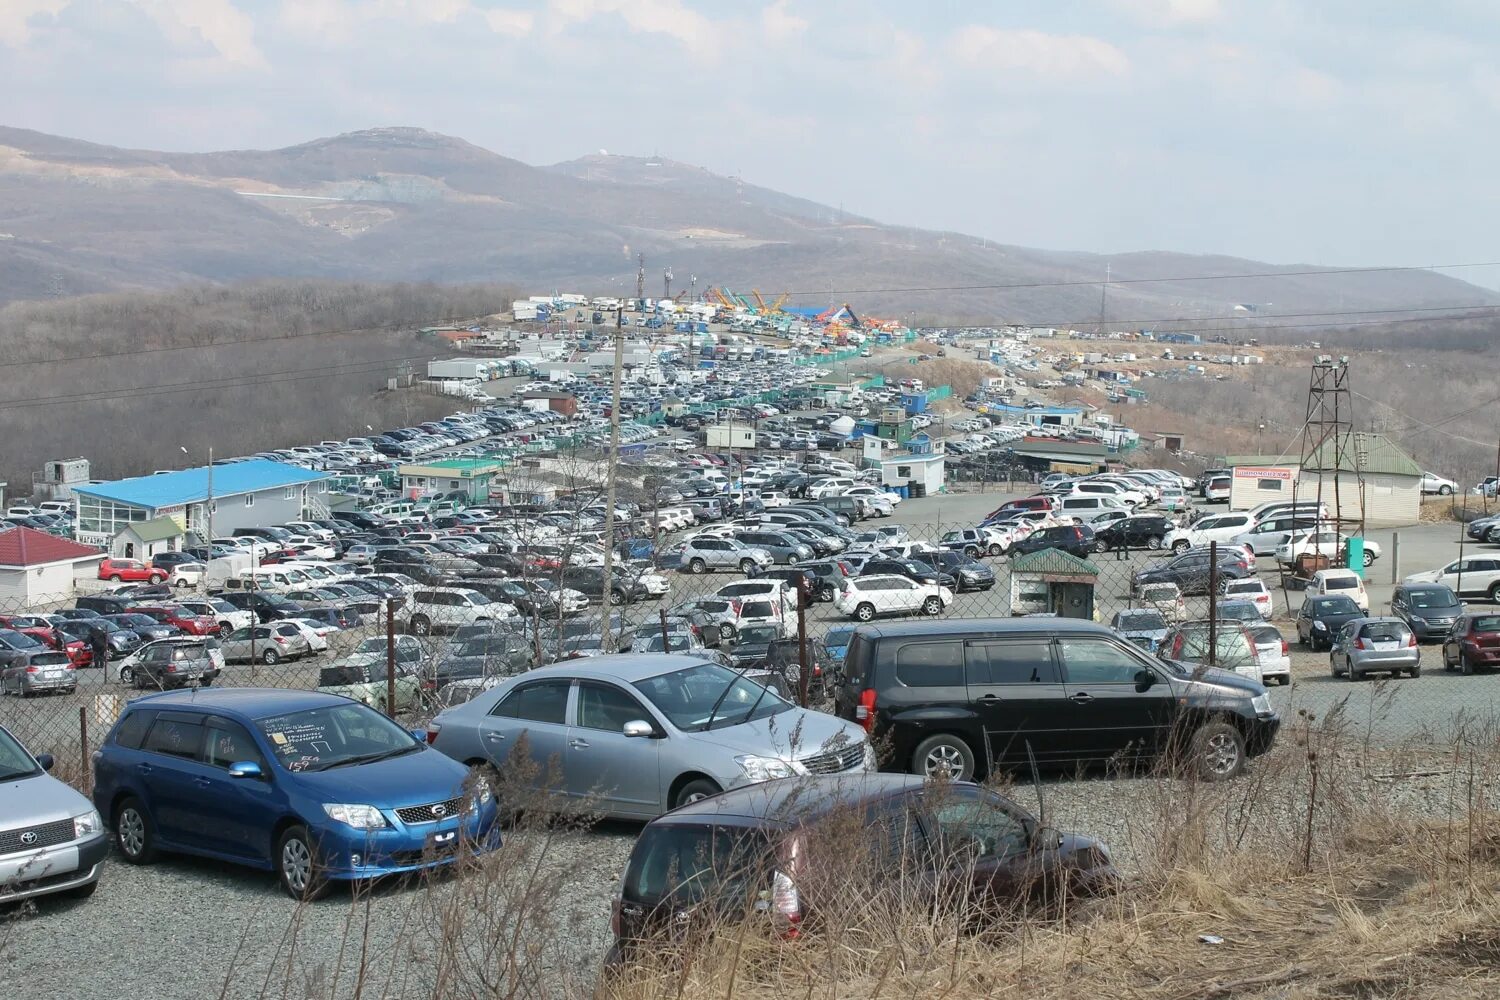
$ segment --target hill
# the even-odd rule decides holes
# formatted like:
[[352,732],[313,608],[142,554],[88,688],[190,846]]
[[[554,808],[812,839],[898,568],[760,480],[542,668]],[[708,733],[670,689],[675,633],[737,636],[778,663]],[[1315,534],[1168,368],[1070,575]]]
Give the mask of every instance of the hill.
[[[0,302],[109,290],[170,288],[187,282],[292,277],[371,281],[510,282],[535,289],[633,290],[636,253],[646,254],[649,292],[658,291],[663,266],[672,265],[680,288],[696,273],[700,284],[797,292],[794,303],[813,306],[848,297],[865,307],[942,320],[966,318],[1063,324],[1092,322],[1100,313],[1099,281],[1109,267],[1108,317],[1119,323],[1169,316],[1223,316],[1238,303],[1274,302],[1276,313],[1500,304],[1500,295],[1423,271],[1216,280],[1160,281],[1186,275],[1308,271],[1306,264],[1279,268],[1248,260],[1151,252],[1107,256],[1009,246],[967,235],[895,227],[668,159],[596,155],[546,167],[532,166],[448,136],[413,128],[374,128],[275,150],[171,153],[119,148],[0,126]],[[879,291],[937,287],[941,292]]]

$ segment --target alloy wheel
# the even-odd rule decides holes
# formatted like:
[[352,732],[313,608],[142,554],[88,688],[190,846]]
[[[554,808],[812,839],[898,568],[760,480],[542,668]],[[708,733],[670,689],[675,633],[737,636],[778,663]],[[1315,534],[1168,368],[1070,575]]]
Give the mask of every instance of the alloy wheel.
[[137,810],[132,807],[127,807],[121,814],[118,827],[119,840],[122,848],[128,856],[134,857],[140,854],[144,846],[145,840],[145,831],[143,818]]
[[939,745],[929,752],[924,762],[924,773],[928,777],[955,778],[962,775],[964,770],[963,756],[956,747],[949,745]]
[[1233,738],[1225,733],[1217,733],[1208,740],[1205,750],[1205,762],[1209,770],[1216,775],[1226,775],[1232,773],[1239,761],[1239,749]]
[[288,885],[297,893],[306,892],[311,874],[312,860],[306,844],[299,839],[291,838],[285,843],[282,850],[281,864]]

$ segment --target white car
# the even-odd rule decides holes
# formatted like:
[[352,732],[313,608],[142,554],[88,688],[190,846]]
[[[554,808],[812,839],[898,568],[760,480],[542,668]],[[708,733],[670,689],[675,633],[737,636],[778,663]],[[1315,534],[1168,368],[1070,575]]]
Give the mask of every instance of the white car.
[[324,652],[328,649],[327,635],[339,630],[337,628],[322,622],[300,618],[285,619],[299,628],[307,642],[313,654]]
[[766,490],[759,493],[759,499],[762,505],[768,510],[788,506],[793,502],[791,497],[784,492],[776,490]]
[[1282,685],[1289,685],[1291,681],[1291,665],[1288,642],[1274,626],[1266,625],[1247,624],[1246,628],[1254,645],[1261,683],[1266,685],[1272,678]]
[[855,485],[853,479],[840,477],[831,477],[822,480],[808,487],[806,494],[809,499],[823,499],[839,495],[849,488]]
[[227,634],[237,629],[249,627],[254,621],[255,616],[251,611],[239,608],[224,599],[216,597],[178,599],[174,602],[198,617],[212,617],[218,620],[221,634]]
[[1263,620],[1270,620],[1274,611],[1274,599],[1264,581],[1257,577],[1241,579],[1231,579],[1226,581],[1222,590],[1222,597],[1226,600],[1248,600],[1255,604]]
[[169,576],[167,582],[174,590],[196,588],[202,584],[206,569],[204,563],[191,562],[176,564]]
[[1251,520],[1248,514],[1233,512],[1203,517],[1193,524],[1171,530],[1164,539],[1165,545],[1175,553],[1180,553],[1192,547],[1205,546],[1212,542],[1227,543],[1251,528]]
[[476,591],[458,587],[428,587],[416,589],[412,594],[405,624],[411,633],[420,636],[436,631],[453,630],[459,626],[501,619],[519,617],[515,606],[508,603],[495,601]]
[[954,602],[951,589],[935,584],[923,584],[897,574],[847,578],[843,589],[833,602],[838,611],[860,621],[867,622],[881,616],[912,614],[939,615]]
[[1428,471],[1423,471],[1418,485],[1421,493],[1425,495],[1437,495],[1448,496],[1454,494],[1457,490],[1457,483]]
[[1440,569],[1413,574],[1404,578],[1403,583],[1440,583],[1446,585],[1460,597],[1484,597],[1493,603],[1500,603],[1500,559],[1487,554],[1480,556],[1454,560]]
[[883,490],[869,484],[859,484],[843,490],[842,495],[866,498],[873,498],[886,501],[892,506],[899,506],[903,498],[898,494]]
[[[1348,536],[1330,528],[1325,528],[1296,532],[1276,550],[1276,560],[1286,566],[1295,566],[1299,556],[1310,553],[1336,560],[1346,549]],[[1364,538],[1364,565],[1369,566],[1381,556],[1381,549],[1377,542]]]
[[794,590],[784,581],[777,579],[748,579],[725,584],[712,595],[717,598],[738,600],[742,602],[757,599],[779,599],[784,612],[794,618],[796,613],[798,598]]

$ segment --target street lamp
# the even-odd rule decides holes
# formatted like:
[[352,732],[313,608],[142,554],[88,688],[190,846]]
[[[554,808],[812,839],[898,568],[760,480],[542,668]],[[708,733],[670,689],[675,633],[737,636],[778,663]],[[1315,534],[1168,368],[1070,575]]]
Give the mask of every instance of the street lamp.
[[[208,449],[208,463],[206,467],[207,482],[204,505],[206,530],[205,545],[209,558],[212,558],[213,539],[214,535],[213,528],[214,503],[213,496],[213,450],[211,445]],[[186,456],[191,456],[186,446],[179,446],[179,450]]]

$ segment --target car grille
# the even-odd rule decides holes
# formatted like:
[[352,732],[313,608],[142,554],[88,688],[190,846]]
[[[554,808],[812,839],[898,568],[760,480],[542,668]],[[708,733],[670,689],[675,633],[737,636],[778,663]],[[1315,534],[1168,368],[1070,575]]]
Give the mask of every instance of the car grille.
[[1445,618],[1431,618],[1425,619],[1427,626],[1431,629],[1450,629],[1456,619],[1449,617]]
[[69,842],[75,839],[75,829],[74,822],[71,818],[37,826],[17,828],[0,832],[0,855],[13,853],[52,846]]
[[800,762],[811,774],[833,774],[853,769],[863,764],[865,753],[865,745],[861,742],[834,750],[801,758]]
[[409,825],[439,821],[460,814],[463,808],[463,799],[459,797],[436,803],[395,809],[397,817],[404,823]]

